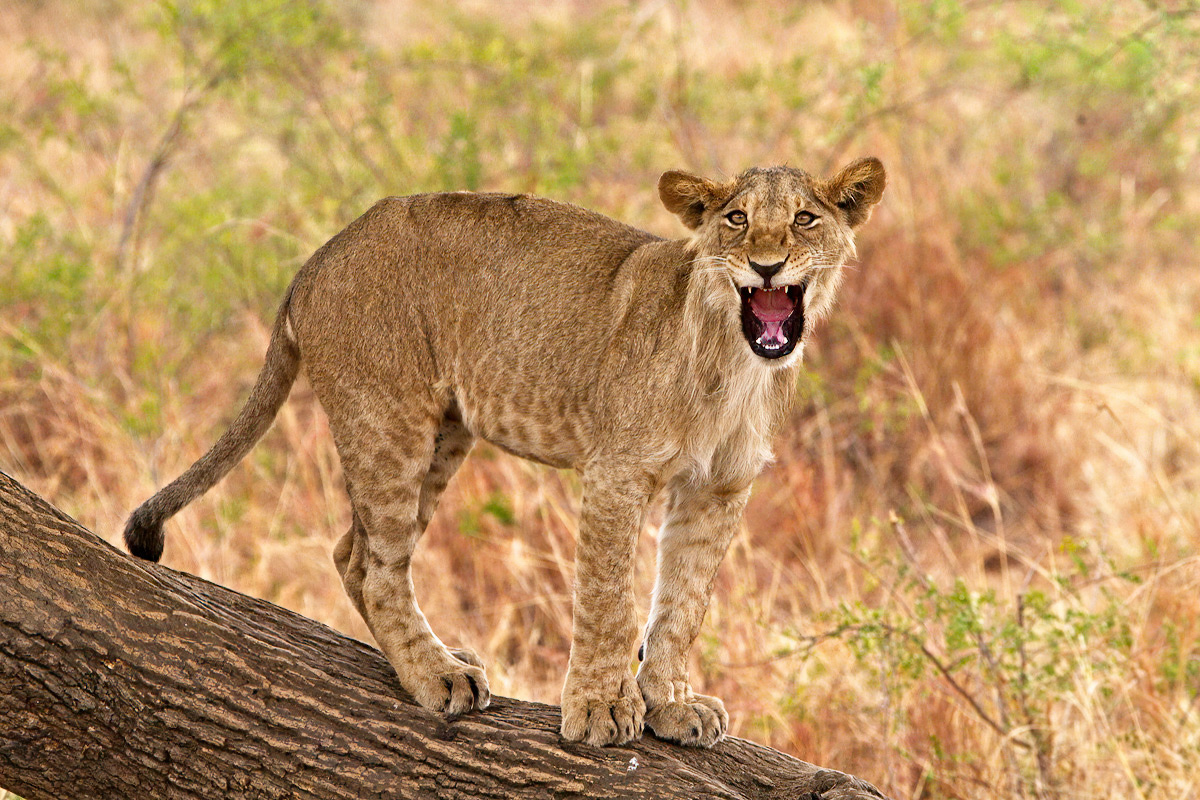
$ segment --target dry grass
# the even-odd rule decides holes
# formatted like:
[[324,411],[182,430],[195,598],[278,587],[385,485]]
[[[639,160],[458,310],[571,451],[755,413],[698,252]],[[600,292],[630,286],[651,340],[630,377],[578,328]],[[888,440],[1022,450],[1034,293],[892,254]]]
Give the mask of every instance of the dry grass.
[[[306,255],[380,195],[436,188],[508,188],[553,194],[667,234],[680,232],[653,196],[657,172],[677,165],[726,174],[752,163],[786,161],[820,171],[867,152],[884,158],[893,178],[883,205],[867,229],[839,308],[811,349],[802,395],[725,565],[692,666],[694,679],[727,701],[734,732],[869,779],[894,797],[1194,797],[1200,795],[1200,291],[1197,274],[1200,34],[1195,4],[1123,2],[1073,13],[1035,4],[691,4],[465,3],[453,8],[403,0],[338,4],[320,13],[232,3],[172,16],[170,3],[101,4],[88,13],[54,0],[6,11],[0,29],[0,466],[114,542],[127,511],[197,458],[227,423],[256,374],[276,296]],[[522,463],[481,446],[454,480],[417,555],[418,595],[442,638],[480,650],[497,693],[556,702],[568,650],[578,485],[573,476]],[[343,595],[327,553],[350,522],[325,418],[301,382],[271,433],[235,472],[171,524],[165,563],[298,610],[363,639],[369,635]],[[643,536],[638,589],[649,596],[654,531]]]

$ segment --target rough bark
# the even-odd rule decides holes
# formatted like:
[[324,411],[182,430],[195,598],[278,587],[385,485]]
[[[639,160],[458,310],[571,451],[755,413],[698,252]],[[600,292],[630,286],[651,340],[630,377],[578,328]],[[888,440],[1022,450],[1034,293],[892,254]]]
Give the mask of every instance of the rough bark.
[[878,791],[854,777],[808,764],[746,741],[730,738],[708,751],[677,747],[646,738],[630,747],[599,749],[565,743],[558,737],[559,713],[556,707],[496,697],[488,710],[451,721],[413,705],[379,651],[299,615],[162,566],[141,562],[115,549],[0,472],[0,785],[31,800],[73,798],[468,798],[575,797],[602,798],[880,798]]

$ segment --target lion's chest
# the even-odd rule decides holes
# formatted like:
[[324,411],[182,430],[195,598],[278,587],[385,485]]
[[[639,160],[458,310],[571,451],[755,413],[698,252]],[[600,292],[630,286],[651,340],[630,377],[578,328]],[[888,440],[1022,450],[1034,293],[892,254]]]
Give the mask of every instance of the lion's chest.
[[725,381],[717,391],[698,397],[691,414],[692,422],[684,432],[670,472],[688,474],[701,480],[738,485],[750,483],[772,457],[771,442],[780,401],[769,374],[762,370],[746,370]]

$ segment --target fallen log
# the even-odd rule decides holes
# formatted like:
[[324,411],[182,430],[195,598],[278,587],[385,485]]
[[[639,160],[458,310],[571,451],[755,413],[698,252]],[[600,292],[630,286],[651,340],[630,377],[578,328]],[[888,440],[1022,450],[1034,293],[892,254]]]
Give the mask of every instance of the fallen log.
[[151,798],[570,798],[772,798],[840,800],[883,797],[875,788],[850,775],[817,767],[747,741],[730,737],[709,751],[678,747],[646,737],[629,747],[599,749],[560,740],[557,707],[497,697],[487,711],[450,720],[414,705],[379,651],[295,613],[162,566],[139,561],[115,549],[0,471],[0,786],[31,800]]

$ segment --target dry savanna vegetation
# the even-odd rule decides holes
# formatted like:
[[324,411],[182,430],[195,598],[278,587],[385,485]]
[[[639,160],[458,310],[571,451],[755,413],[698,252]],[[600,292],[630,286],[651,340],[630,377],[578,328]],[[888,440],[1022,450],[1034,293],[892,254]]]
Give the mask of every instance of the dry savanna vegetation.
[[[866,778],[895,798],[1183,798],[1200,796],[1200,13],[1196,0],[862,2],[424,2],[420,0],[93,0],[17,0],[0,10],[0,467],[115,543],[127,512],[198,457],[232,418],[260,366],[275,305],[292,274],[314,249],[382,196],[445,189],[530,191],[581,204],[667,236],[684,230],[656,201],[656,176],[669,167],[727,176],[749,165],[785,162],[820,173],[868,153],[888,164],[891,186],[861,241],[838,308],[809,349],[798,403],[726,562],[691,669],[695,683],[726,700],[734,733]],[[454,481],[417,553],[417,592],[436,632],[485,656],[494,692],[555,703],[567,660],[578,480],[480,446]],[[328,554],[351,520],[325,418],[302,380],[270,434],[222,484],[170,523],[164,563],[281,604],[364,639],[367,631],[344,596]],[[649,597],[655,533],[644,533],[637,583]]]

